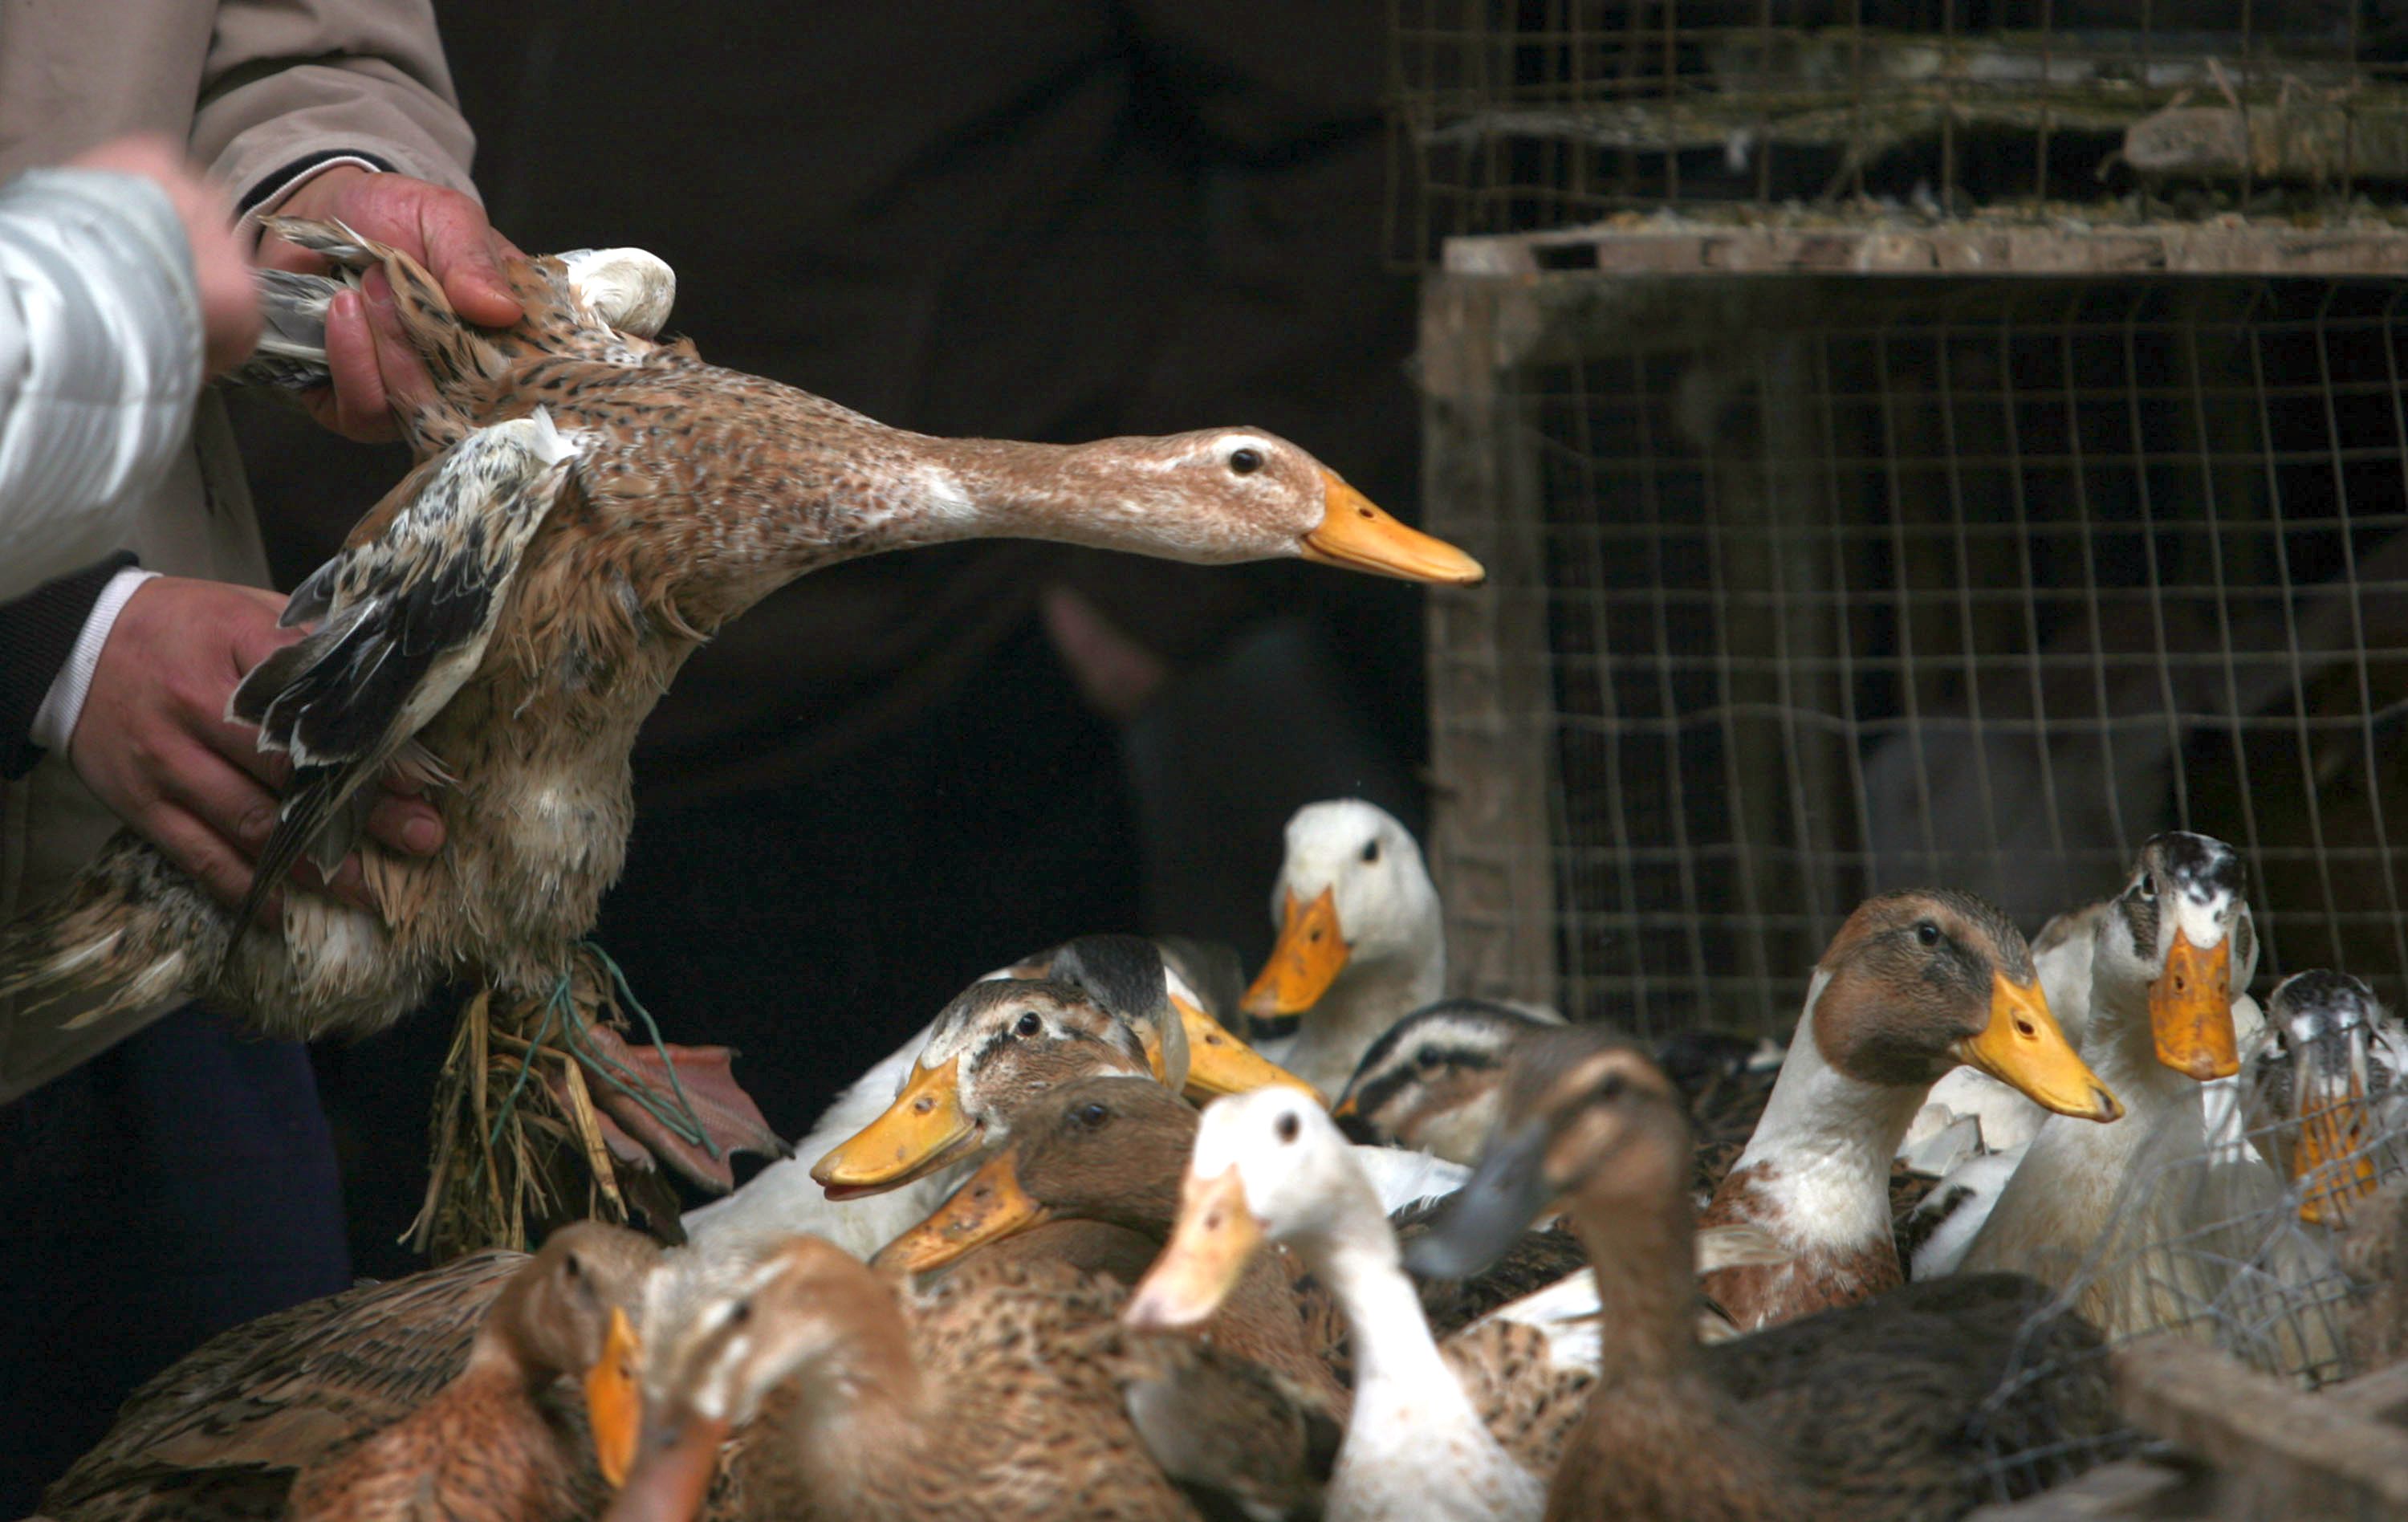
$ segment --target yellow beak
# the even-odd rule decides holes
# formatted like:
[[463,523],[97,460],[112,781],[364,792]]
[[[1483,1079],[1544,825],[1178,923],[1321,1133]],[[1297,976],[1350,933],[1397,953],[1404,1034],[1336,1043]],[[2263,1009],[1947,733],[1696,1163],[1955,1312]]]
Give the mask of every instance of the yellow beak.
[[2365,1115],[2363,1085],[2353,1076],[2346,1095],[2316,1101],[2304,1110],[2292,1156],[2293,1179],[2303,1190],[2299,1217],[2307,1224],[2344,1226],[2355,1202],[2374,1191],[2378,1180],[2362,1128]]
[[898,1098],[868,1126],[824,1155],[811,1170],[811,1176],[824,1187],[830,1199],[843,1199],[898,1186],[946,1165],[976,1145],[982,1129],[961,1108],[955,1062],[927,1070],[915,1062],[911,1076]]
[[700,1510],[715,1472],[720,1449],[730,1430],[726,1421],[694,1414],[678,1422],[644,1453],[606,1515],[605,1522],[689,1522]]
[[1238,1284],[1264,1237],[1248,1205],[1241,1177],[1235,1164],[1219,1176],[1200,1180],[1191,1172],[1182,1183],[1181,1210],[1170,1239],[1139,1285],[1123,1312],[1123,1322],[1140,1331],[1191,1328],[1210,1318]]
[[598,1466],[605,1479],[614,1487],[623,1485],[635,1459],[641,1429],[641,1400],[638,1375],[640,1344],[625,1311],[613,1307],[601,1357],[587,1372],[582,1383]]
[[1325,888],[1310,904],[1300,907],[1291,892],[1284,897],[1283,927],[1275,946],[1241,1003],[1249,1015],[1267,1018],[1297,1015],[1314,1007],[1346,965],[1350,953],[1335,909],[1334,886]]
[[2229,938],[2219,940],[2212,950],[2201,952],[2178,928],[2160,977],[2150,984],[2149,1004],[2157,1055],[2163,1064],[2198,1081],[2231,1076],[2238,1071],[2237,1039],[2231,1014]]
[[1996,972],[1988,1023],[1981,1033],[1956,1041],[1953,1054],[1961,1061],[2021,1091],[2037,1103],[2057,1113],[2108,1123],[2123,1115],[2122,1104],[2083,1061],[2063,1034],[2038,985],[2016,984]]
[[1008,1149],[991,1157],[936,1211],[882,1249],[871,1261],[875,1269],[908,1273],[923,1272],[951,1263],[977,1246],[1019,1233],[1048,1220],[1052,1213],[1029,1196],[1017,1179],[1014,1154]]
[[1210,1098],[1275,1085],[1294,1086],[1312,1095],[1325,1108],[1327,1100],[1311,1084],[1265,1058],[1200,1009],[1175,995],[1171,998],[1186,1032],[1190,1061],[1182,1095],[1199,1105]]
[[1307,560],[1412,581],[1469,586],[1484,582],[1485,571],[1479,562],[1454,546],[1405,525],[1385,513],[1334,474],[1325,470],[1325,514],[1320,525],[1301,538],[1301,553]]

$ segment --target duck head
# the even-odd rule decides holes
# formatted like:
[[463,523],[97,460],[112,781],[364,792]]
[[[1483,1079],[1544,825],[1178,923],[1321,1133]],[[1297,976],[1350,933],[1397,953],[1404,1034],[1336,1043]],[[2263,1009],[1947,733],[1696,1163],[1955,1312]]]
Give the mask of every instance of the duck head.
[[1306,1082],[1266,1059],[1206,1012],[1203,1001],[1152,940],[1138,936],[1103,934],[1078,938],[988,975],[1049,979],[1077,986],[1135,1028],[1161,1081],[1197,1102],[1270,1084],[1284,1084],[1316,1093]]
[[1677,1087],[1635,1044],[1598,1028],[1542,1028],[1516,1047],[1504,1080],[1499,1127],[1482,1152],[1471,1178],[1451,1198],[1431,1228],[1407,1247],[1407,1268],[1429,1277],[1464,1278],[1490,1267],[1556,1200],[1569,1198],[1583,1222],[1627,1220],[1685,1211],[1684,1190],[1691,1164],[1686,1106]]
[[565,1375],[581,1381],[599,1467],[613,1485],[624,1478],[638,1438],[641,1408],[637,1375],[640,1348],[634,1319],[641,1314],[647,1284],[661,1263],[660,1244],[641,1234],[595,1222],[578,1222],[558,1228],[499,1293],[471,1351],[471,1360],[496,1356],[514,1360],[536,1388]]
[[1401,1019],[1369,1048],[1332,1113],[1348,1138],[1361,1143],[1397,1145],[1468,1164],[1477,1156],[1498,1119],[1499,1089],[1509,1056],[1521,1039],[1550,1027],[1502,1005],[1466,998],[1441,1001]]
[[878,1268],[922,1273],[947,1265],[975,1248],[1057,1219],[1101,1221],[1159,1238],[1168,1233],[1178,1211],[1180,1182],[1198,1125],[1196,1110],[1159,1085],[1122,1076],[1076,1080],[1038,1098],[1013,1118],[1011,1141],[990,1156],[936,1213],[883,1248],[872,1262]]
[[2389,1087],[2401,1057],[2387,1013],[2366,983],[2344,973],[2321,969],[2298,973],[2278,984],[2269,998],[2268,1020],[2275,1047],[2288,1070],[2288,1106],[2298,1127],[2286,1170],[2301,1193],[2300,1218],[2311,1224],[2344,1224],[2352,1205],[2376,1188],[2379,1174],[2371,1152],[2379,1129],[2368,1101],[2374,1090]]
[[976,983],[945,1008],[893,1103],[866,1127],[822,1156],[810,1171],[831,1199],[842,1199],[895,1188],[999,1142],[1007,1133],[1010,1113],[1050,1084],[1097,1072],[1135,1073],[1163,1079],[1161,1047],[1149,1052],[1136,1029],[1077,987],[1062,983],[1000,979]]
[[1124,1310],[1124,1322],[1142,1331],[1191,1328],[1210,1318],[1240,1281],[1251,1259],[1266,1242],[1288,1242],[1335,1235],[1348,1219],[1377,1221],[1384,1238],[1386,1222],[1374,1190],[1349,1156],[1349,1144],[1326,1113],[1293,1089],[1267,1088],[1217,1100],[1204,1111],[1181,1187],[1179,1211],[1168,1244]]
[[803,1386],[796,1418],[806,1425],[832,1400],[909,1404],[917,1391],[917,1372],[892,1294],[865,1265],[822,1239],[798,1235],[737,1273],[723,1290],[696,1303],[686,1324],[670,1331],[648,1364],[644,1438],[637,1462],[608,1515],[609,1522],[685,1522],[696,1514],[710,1487],[724,1439],[757,1416],[768,1393],[790,1383]]
[[2108,1122],[2121,1115],[2121,1104],[2078,1055],[2059,1028],[2041,990],[2028,944],[2001,912],[1972,896],[1943,888],[1884,894],[1860,904],[1834,938],[1818,965],[1804,1030],[1826,1064],[1859,1082],[1892,1087],[1928,1086],[1958,1064],[1970,1065],[2014,1087],[2054,1113]]
[[1272,894],[1271,913],[1280,929],[1276,945],[1242,1002],[1246,1013],[1274,1030],[1291,1027],[1353,969],[1442,967],[1441,908],[1416,841],[1399,822],[1380,808],[1355,798],[1310,804],[1291,818],[1285,829],[1285,855]]
[[2144,843],[2127,886],[2098,923],[2092,955],[2094,1014],[2102,1004],[2136,1009],[2145,1003],[2157,1062],[2198,1082],[2231,1076],[2240,1069],[2231,1002],[2254,973],[2258,949],[2240,855],[2221,840],[2190,832],[2168,832]]

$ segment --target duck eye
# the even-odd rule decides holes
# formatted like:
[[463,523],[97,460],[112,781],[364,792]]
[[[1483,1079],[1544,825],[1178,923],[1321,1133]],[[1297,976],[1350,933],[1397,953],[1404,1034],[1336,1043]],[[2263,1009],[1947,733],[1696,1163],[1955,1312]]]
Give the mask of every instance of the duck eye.
[[1295,1113],[1289,1112],[1281,1113],[1276,1123],[1275,1129],[1279,1139],[1283,1143],[1291,1143],[1297,1141],[1300,1133],[1300,1124]]
[[1425,1070],[1434,1070],[1440,1066],[1440,1053],[1434,1048],[1424,1048],[1417,1053],[1415,1058],[1416,1066]]
[[1111,1113],[1101,1102],[1091,1102],[1079,1108],[1074,1113],[1073,1119],[1082,1127],[1090,1130],[1099,1128],[1109,1121]]
[[1033,1038],[1040,1033],[1042,1027],[1041,1019],[1034,1012],[1024,1012],[1016,1022],[1013,1028],[1016,1034],[1025,1038]]
[[1937,945],[1941,938],[1940,929],[1934,922],[1924,920],[1916,924],[1915,932],[1918,940],[1925,947]]
[[2140,881],[2138,896],[2144,900],[2154,900],[2157,895],[2157,889],[2153,873],[2144,873]]
[[1259,469],[1264,463],[1263,457],[1259,452],[1251,448],[1240,448],[1232,452],[1228,461],[1229,467],[1234,473],[1241,475],[1250,474]]
[[1608,1073],[1598,1086],[1597,1095],[1601,1099],[1609,1101],[1618,1099],[1622,1095],[1626,1086],[1626,1077],[1619,1071]]
[[1380,843],[1376,839],[1365,844],[1360,854],[1361,861],[1366,864],[1376,864],[1380,858],[1381,851]]
[[752,1303],[748,1300],[738,1300],[732,1307],[726,1318],[728,1326],[741,1326],[748,1322],[752,1314]]
[[581,1265],[577,1256],[572,1252],[565,1256],[563,1264],[563,1271],[566,1276],[572,1279],[579,1277],[581,1272]]

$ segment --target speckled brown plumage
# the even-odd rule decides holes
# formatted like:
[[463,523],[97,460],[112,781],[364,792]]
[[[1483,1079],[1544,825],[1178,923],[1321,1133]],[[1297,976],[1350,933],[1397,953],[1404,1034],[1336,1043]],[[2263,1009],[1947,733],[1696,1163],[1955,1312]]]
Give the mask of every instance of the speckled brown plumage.
[[[436,779],[448,843],[434,858],[406,858],[360,843],[373,912],[290,885],[280,935],[230,913],[128,832],[64,896],[0,940],[0,993],[113,989],[112,1014],[186,990],[280,1034],[376,1029],[415,1006],[438,979],[475,971],[505,994],[538,998],[552,986],[622,865],[632,815],[627,757],[638,725],[684,661],[712,631],[795,577],[847,558],[981,536],[1047,538],[1212,564],[1297,554],[1402,574],[1477,579],[1475,563],[1386,519],[1297,447],[1249,429],[1063,446],[932,438],[887,427],[819,396],[701,362],[691,348],[612,331],[546,266],[510,266],[527,317],[508,334],[471,330],[453,317],[436,282],[408,258],[327,224],[279,223],[279,231],[351,268],[383,268],[404,326],[437,380],[432,402],[402,422],[423,454],[472,448],[483,433],[542,409],[575,449],[566,478],[523,546],[505,556],[484,537],[509,497],[428,501],[444,471],[430,459],[361,522],[338,559],[357,574],[330,580],[379,597],[366,634],[438,672],[448,651],[475,653],[438,709],[413,731],[394,722],[430,704],[425,682],[335,683],[319,696],[330,731],[361,738],[326,765],[365,769],[392,754]],[[363,604],[316,606],[330,631]],[[295,795],[321,783],[337,780],[296,772]],[[1435,561],[1396,560],[1398,543]],[[491,602],[489,620],[455,616]]]

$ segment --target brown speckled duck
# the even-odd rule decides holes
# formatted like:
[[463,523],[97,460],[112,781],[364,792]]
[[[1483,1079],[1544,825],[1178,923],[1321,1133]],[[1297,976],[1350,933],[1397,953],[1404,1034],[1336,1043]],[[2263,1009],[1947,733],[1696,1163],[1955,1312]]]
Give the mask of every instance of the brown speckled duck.
[[1260,1371],[1209,1349],[1125,1335],[1113,1320],[1124,1292],[1056,1263],[970,1262],[930,1291],[902,1291],[829,1242],[800,1236],[778,1249],[724,1294],[699,1302],[682,1328],[664,1328],[647,1370],[646,1429],[640,1459],[608,1515],[611,1522],[686,1522],[709,1498],[713,1519],[869,1522],[967,1515],[1000,1522],[1085,1516],[1183,1522],[1199,1515],[1188,1486],[1242,1499],[1258,1516],[1310,1509],[1331,1425],[1326,1416]]
[[1518,1232],[1532,1212],[1560,1199],[1591,1255],[1604,1337],[1597,1381],[1549,1485],[1545,1516],[1566,1522],[1612,1516],[1637,1522],[1770,1522],[1797,1518],[1904,1519],[1957,1516],[1990,1495],[1993,1459],[2062,1439],[2074,1453],[2117,1429],[2103,1345],[2086,1323],[2057,1311],[2045,1287],[2021,1276],[2000,1274],[1936,1281],[1700,1349],[1691,1329],[1690,1134],[1679,1091],[1634,1045],[1598,1030],[1544,1032],[1515,1052],[1498,1133],[1445,1219],[1414,1248],[1421,1266],[1438,1272],[1473,1270]]
[[[400,419],[420,462],[294,596],[284,617],[315,632],[264,662],[238,689],[232,710],[295,764],[279,826],[260,862],[260,892],[281,888],[281,924],[273,929],[217,904],[140,838],[122,832],[63,897],[12,928],[0,949],[0,993],[110,992],[86,1018],[119,1017],[182,991],[282,1035],[374,1031],[418,1004],[437,982],[468,971],[509,998],[549,998],[622,866],[632,815],[628,755],[638,727],[685,659],[716,629],[796,577],[849,558],[979,537],[1036,538],[1210,564],[1295,557],[1426,582],[1476,582],[1477,562],[1388,518],[1299,447],[1242,427],[1066,446],[926,437],[892,428],[796,389],[702,363],[692,348],[610,326],[645,303],[580,292],[575,262],[512,261],[507,270],[526,316],[507,333],[466,326],[412,259],[333,225],[278,222],[274,229],[351,272],[382,270],[403,325],[437,382],[425,405]],[[448,829],[443,851],[423,860],[383,853],[353,827],[365,787],[390,767],[426,780]],[[283,880],[304,851],[329,860],[358,850],[375,909],[361,910]],[[270,301],[324,300],[340,281],[305,282]]]
[[1815,969],[1797,1030],[1756,1131],[1701,1217],[1705,1226],[1756,1225],[1790,1252],[1788,1262],[1730,1268],[1707,1277],[1704,1288],[1743,1331],[1861,1299],[1904,1282],[1891,1228],[1890,1162],[1932,1083],[1960,1063],[1979,1068],[2062,1115],[2104,1122],[2121,1114],[2120,1104],[2069,1044],[2048,1011],[2025,938],[1998,911],[1970,895],[1936,888],[1882,895],[1861,904],[1839,930]]

